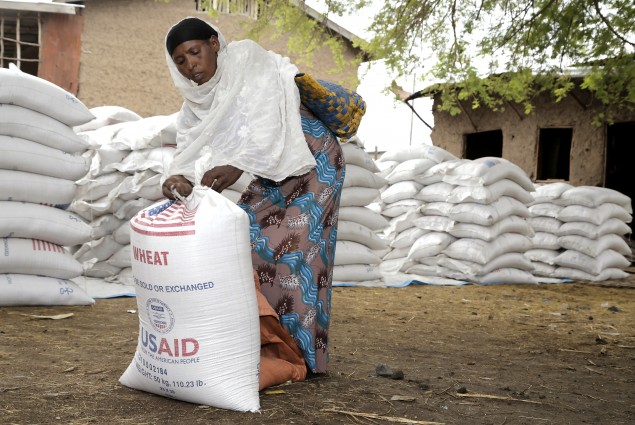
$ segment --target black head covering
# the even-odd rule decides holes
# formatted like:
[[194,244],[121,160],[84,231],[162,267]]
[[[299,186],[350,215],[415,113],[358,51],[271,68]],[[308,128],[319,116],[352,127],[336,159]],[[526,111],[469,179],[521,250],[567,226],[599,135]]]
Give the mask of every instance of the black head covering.
[[184,42],[192,40],[207,40],[212,36],[218,36],[218,34],[211,26],[201,19],[195,18],[187,18],[174,25],[170,30],[166,38],[166,46],[170,57],[177,46]]

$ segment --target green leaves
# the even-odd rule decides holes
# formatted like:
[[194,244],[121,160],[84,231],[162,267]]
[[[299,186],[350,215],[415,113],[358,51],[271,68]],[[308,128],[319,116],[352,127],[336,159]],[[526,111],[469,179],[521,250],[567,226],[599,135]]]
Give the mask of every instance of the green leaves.
[[[503,110],[508,102],[522,105],[525,114],[533,112],[532,100],[540,93],[550,93],[557,103],[570,94],[575,85],[570,70],[573,65],[586,65],[584,69],[576,68],[573,72],[584,76],[581,85],[607,108],[597,122],[610,121],[616,110],[635,107],[635,4],[630,0],[461,0],[386,0],[373,3],[380,6],[369,29],[375,36],[367,43],[360,42],[374,58],[382,58],[395,77],[415,74],[423,81],[442,81],[431,88],[441,93],[439,108],[452,114],[460,113],[459,100],[469,100],[472,108],[488,107],[494,110]],[[329,45],[336,53],[339,44],[327,41],[330,35],[320,31],[320,26],[303,22],[289,9],[290,3],[303,3],[296,1],[272,0],[261,4],[271,12],[280,30],[291,34],[289,48],[304,49],[308,59],[317,45]],[[350,13],[366,8],[372,0],[326,0],[330,14]]]

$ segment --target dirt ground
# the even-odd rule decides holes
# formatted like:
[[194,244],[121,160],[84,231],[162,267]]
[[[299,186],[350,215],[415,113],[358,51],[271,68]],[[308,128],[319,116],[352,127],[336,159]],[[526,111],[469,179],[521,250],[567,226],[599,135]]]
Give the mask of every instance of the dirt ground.
[[[430,424],[634,424],[635,416],[635,273],[627,281],[541,285],[445,286],[413,285],[402,288],[334,288],[331,331],[331,370],[327,376],[261,391],[261,413],[240,413],[168,399],[121,386],[117,380],[129,364],[135,351],[138,329],[137,315],[127,311],[137,309],[135,298],[100,299],[92,307],[0,307],[0,424],[245,424]],[[377,376],[377,366],[382,364],[393,370],[393,377]],[[72,317],[56,320],[37,318],[32,315],[48,316],[73,312]]]

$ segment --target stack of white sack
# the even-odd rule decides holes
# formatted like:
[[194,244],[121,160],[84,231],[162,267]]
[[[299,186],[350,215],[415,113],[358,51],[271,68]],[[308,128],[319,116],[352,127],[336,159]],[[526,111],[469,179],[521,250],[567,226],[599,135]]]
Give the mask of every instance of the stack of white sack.
[[[82,126],[75,127],[75,131],[92,146],[92,160],[90,170],[79,182],[80,186],[71,208],[89,221],[94,230],[94,239],[80,247],[74,254],[76,259],[86,266],[84,276],[133,286],[131,265],[130,229],[129,221],[136,213],[163,198],[161,185],[176,150],[176,115],[143,118],[130,110],[119,106],[103,106],[91,109],[96,119]],[[251,180],[250,175],[245,174],[222,194],[235,203]]]
[[422,216],[420,209],[425,203],[417,196],[425,186],[418,179],[431,169],[445,163],[458,160],[455,156],[440,148],[426,144],[422,144],[387,151],[378,161],[378,165],[389,184],[382,192],[380,197],[381,214],[389,219],[389,224],[384,233],[385,239],[389,241],[390,249],[384,256],[381,266],[382,272],[386,274],[402,273],[417,263],[408,258],[408,254],[415,241],[428,231],[414,227],[415,220]]
[[562,223],[558,231],[557,242],[564,251],[553,260],[557,268],[554,272],[554,277],[585,281],[599,281],[626,278],[629,274],[623,270],[630,265],[632,252],[624,237],[632,231],[628,224],[632,219],[631,198],[619,192],[608,188],[585,186],[578,186],[564,191],[554,202],[562,207],[557,217]]
[[561,252],[558,240],[558,233],[562,222],[557,218],[562,207],[554,202],[562,193],[572,187],[569,183],[556,182],[537,185],[533,193],[534,201],[529,204],[530,215],[527,219],[535,233],[532,238],[532,248],[525,252],[525,256],[532,262],[534,275],[539,279],[544,278],[554,278],[556,268],[555,259]]
[[87,172],[89,163],[85,154],[89,146],[73,132],[72,127],[93,119],[93,115],[76,97],[50,82],[22,72],[14,66],[8,69],[0,68],[0,225],[4,254],[0,259],[0,305],[88,305],[95,301],[70,279],[82,275],[82,265],[71,256],[69,248],[91,239],[91,227],[78,216],[66,210],[75,195],[76,187],[75,181]]
[[84,277],[105,279],[121,283],[132,284],[129,221],[135,214],[163,197],[160,182],[164,170],[174,157],[176,134],[175,115],[144,118],[125,108],[117,106],[102,106],[90,110],[97,117],[92,121],[74,129],[91,147],[91,169],[78,182],[79,186],[70,209],[88,221],[93,229],[93,239],[83,244],[74,254],[75,258],[85,266]]
[[387,242],[378,234],[388,225],[388,221],[378,212],[368,207],[379,196],[380,190],[386,184],[386,180],[378,175],[379,170],[370,155],[365,151],[359,138],[355,136],[342,145],[342,149],[346,166],[346,170],[339,212],[337,238],[334,263],[333,278],[334,282],[342,283],[347,282],[366,282],[379,281],[382,277],[379,267],[382,255],[387,247]]
[[530,192],[534,191],[533,183],[520,167],[502,158],[487,157],[474,160],[457,160],[438,164],[416,180],[424,186],[416,197],[425,203],[420,209],[421,217],[414,219],[415,228],[424,232],[414,242],[408,253],[408,259],[415,263],[405,271],[409,274],[437,276],[484,284],[503,283],[535,283],[531,263],[523,254],[532,247],[530,238],[534,233],[526,218],[530,215],[527,205],[534,200]]

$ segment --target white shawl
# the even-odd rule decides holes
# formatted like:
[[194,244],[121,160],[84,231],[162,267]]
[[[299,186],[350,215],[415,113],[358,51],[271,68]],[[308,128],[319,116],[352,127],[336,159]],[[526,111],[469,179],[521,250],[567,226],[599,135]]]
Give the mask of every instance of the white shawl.
[[220,44],[216,74],[203,85],[197,85],[180,74],[166,49],[167,64],[176,87],[185,99],[177,118],[177,149],[168,175],[183,175],[195,184],[200,184],[200,180],[205,172],[216,166],[231,165],[248,173],[276,181],[306,173],[316,166],[316,162],[307,145],[301,125],[299,93],[293,77],[299,71],[288,59],[264,49],[250,39],[227,44],[217,28],[211,25],[218,33]]

